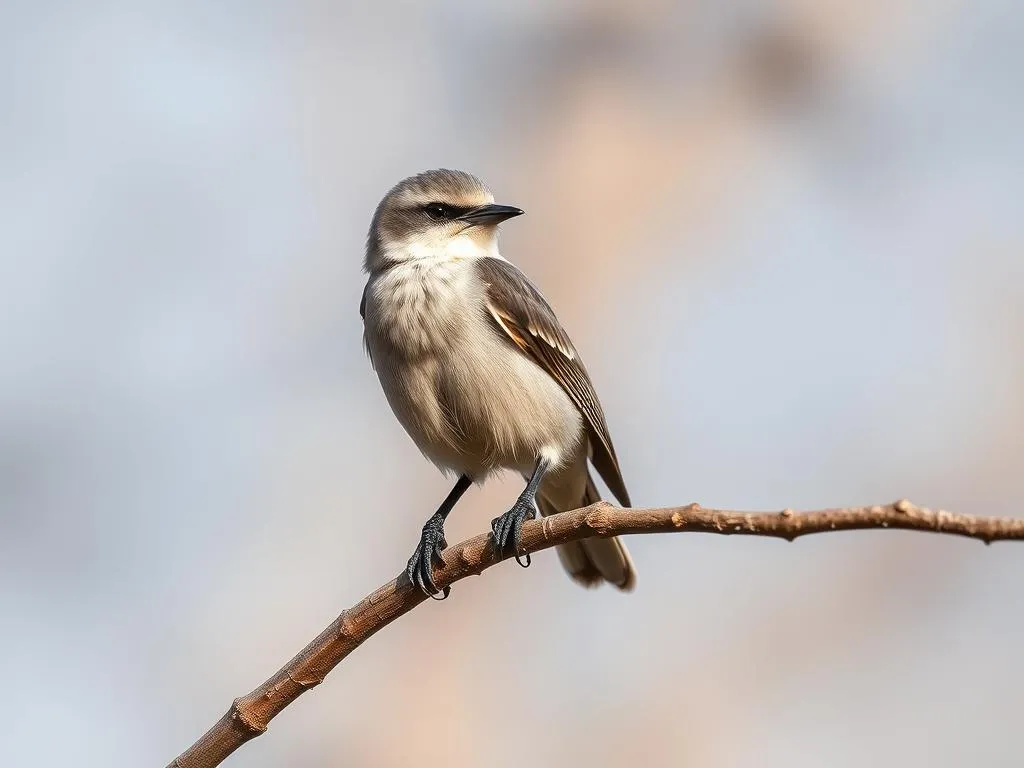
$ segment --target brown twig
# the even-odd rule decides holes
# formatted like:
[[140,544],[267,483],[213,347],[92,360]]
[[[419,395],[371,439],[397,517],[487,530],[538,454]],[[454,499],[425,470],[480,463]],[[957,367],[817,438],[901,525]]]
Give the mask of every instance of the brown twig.
[[[985,518],[920,508],[905,500],[882,506],[830,509],[799,513],[789,510],[771,513],[748,513],[703,508],[695,504],[676,508],[624,509],[603,502],[524,524],[521,549],[531,553],[582,538],[672,532],[696,532],[776,537],[791,540],[804,535],[833,531],[888,528],[957,535],[985,541],[1024,539],[1024,519]],[[329,672],[371,635],[426,600],[402,574],[345,611],[279,671],[256,689],[235,701],[215,725],[170,764],[169,768],[209,768],[218,765],[240,746],[266,730],[271,720],[303,693],[322,682]],[[435,582],[442,588],[499,562],[488,535],[480,535],[444,550],[444,566],[435,571]]]

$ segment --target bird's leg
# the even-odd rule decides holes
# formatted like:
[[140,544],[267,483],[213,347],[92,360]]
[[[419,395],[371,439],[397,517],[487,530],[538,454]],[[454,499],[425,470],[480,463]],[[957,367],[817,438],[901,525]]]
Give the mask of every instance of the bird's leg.
[[530,555],[526,554],[525,563],[520,560],[519,549],[523,522],[527,519],[532,519],[536,516],[535,497],[538,489],[550,465],[546,459],[539,458],[525,488],[513,506],[508,512],[492,521],[492,532],[496,547],[500,555],[514,554],[518,563],[524,568],[530,565]]
[[[411,582],[432,599],[439,591],[433,579],[433,565],[444,565],[440,553],[448,546],[444,534],[444,521],[455,505],[473,481],[466,475],[461,475],[452,490],[441,504],[436,513],[427,520],[423,527],[420,542],[407,564],[406,574]],[[446,586],[443,591],[443,599],[447,598],[451,588]]]

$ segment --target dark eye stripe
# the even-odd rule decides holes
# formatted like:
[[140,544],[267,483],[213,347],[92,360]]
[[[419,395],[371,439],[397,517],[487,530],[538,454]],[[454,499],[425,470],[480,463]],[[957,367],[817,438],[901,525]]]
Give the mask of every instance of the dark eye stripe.
[[470,210],[470,207],[460,206],[455,206],[438,202],[432,202],[422,206],[422,209],[430,218],[437,221],[450,220],[454,219]]

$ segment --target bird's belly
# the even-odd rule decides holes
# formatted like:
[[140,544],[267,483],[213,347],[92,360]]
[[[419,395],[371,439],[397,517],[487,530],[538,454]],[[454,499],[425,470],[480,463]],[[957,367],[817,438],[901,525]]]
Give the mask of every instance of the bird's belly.
[[438,466],[481,479],[495,469],[508,468],[529,475],[541,454],[555,465],[575,461],[583,443],[583,422],[578,410],[556,381],[496,333],[410,360],[395,360],[385,354],[377,367],[383,389],[396,415],[421,451]]
[[555,465],[575,461],[584,445],[582,416],[559,384],[501,335],[485,310],[482,289],[472,281],[470,260],[440,260],[436,262],[422,261],[396,267],[367,285],[366,343],[385,394],[396,416],[422,452],[437,465],[480,479],[496,468],[508,468],[529,474],[541,454]]

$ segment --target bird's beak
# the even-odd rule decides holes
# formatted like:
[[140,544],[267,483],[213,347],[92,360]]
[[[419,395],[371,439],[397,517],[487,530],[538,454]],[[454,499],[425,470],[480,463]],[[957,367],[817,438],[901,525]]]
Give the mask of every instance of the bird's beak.
[[524,214],[523,210],[512,206],[493,204],[488,204],[468,211],[457,218],[473,226],[482,225],[495,225],[505,220]]

